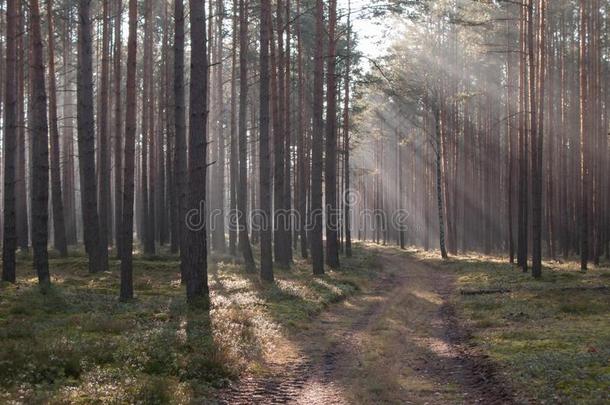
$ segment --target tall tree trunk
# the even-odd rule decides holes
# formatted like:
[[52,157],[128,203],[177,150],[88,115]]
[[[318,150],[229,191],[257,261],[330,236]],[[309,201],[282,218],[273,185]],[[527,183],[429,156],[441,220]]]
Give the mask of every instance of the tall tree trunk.
[[224,9],[222,0],[217,0],[216,5],[216,51],[215,49],[216,59],[214,68],[215,74],[215,89],[216,93],[215,100],[216,113],[215,122],[216,125],[215,130],[217,137],[217,154],[218,160],[215,165],[217,169],[214,191],[216,199],[216,207],[218,214],[214,220],[215,226],[213,230],[213,246],[216,251],[220,252],[224,252],[226,248],[225,231],[225,212],[224,208],[225,204],[225,190],[224,186],[225,174],[225,150],[224,127],[224,109],[223,62],[223,17]]
[[[270,35],[271,51],[271,97],[273,128],[273,149],[272,160],[274,164],[273,171],[273,208],[274,216],[273,227],[274,231],[273,242],[275,263],[284,268],[289,265],[285,254],[286,248],[286,212],[284,212],[284,157],[285,136],[284,119],[285,99],[283,31],[284,32],[282,13],[282,1],[278,0],[277,5],[276,19],[277,31],[277,48],[275,45],[272,31]],[[272,27],[271,10],[268,18]]]
[[303,66],[303,55],[302,32],[301,0],[297,0],[297,42],[298,64],[297,68],[298,82],[298,105],[297,142],[297,192],[298,210],[300,222],[299,226],[301,258],[308,259],[307,216],[307,195],[308,183],[306,175],[306,162],[305,141],[305,122],[304,118],[305,98],[305,88]]
[[181,258],[181,269],[182,283],[186,282],[186,275],[184,266],[187,242],[186,239],[186,230],[184,224],[186,213],[186,201],[187,185],[186,181],[187,171],[187,151],[185,105],[184,72],[184,9],[183,0],[175,0],[174,20],[175,18],[174,39],[174,114],[175,134],[174,181],[176,189],[177,211],[177,220],[174,225],[174,229],[178,236]]
[[579,209],[580,213],[580,242],[581,270],[586,271],[588,266],[589,254],[589,181],[589,146],[587,121],[588,101],[588,79],[587,72],[589,60],[587,39],[588,31],[588,9],[586,0],[581,0],[579,14],[580,19],[579,50],[579,123],[580,145],[580,178],[581,186],[580,205]]
[[49,91],[50,142],[51,150],[51,157],[50,161],[51,167],[52,203],[53,210],[54,242],[55,247],[63,258],[67,256],[67,244],[64,217],[64,210],[62,192],[60,160],[60,150],[57,109],[57,99],[56,76],[55,64],[53,10],[52,0],[47,0],[48,55]]
[[25,99],[26,101],[25,85],[26,81],[25,72],[25,68],[28,63],[25,50],[26,46],[25,40],[28,34],[25,27],[25,10],[28,4],[21,2],[19,8],[19,28],[17,40],[18,46],[18,56],[17,75],[18,91],[17,95],[18,105],[18,128],[16,168],[16,206],[17,238],[18,246],[22,252],[27,252],[29,248],[29,232],[28,209],[27,197],[26,144]]
[[328,32],[329,40],[327,64],[326,140],[325,171],[326,228],[326,264],[332,268],[339,268],[338,238],[337,233],[340,221],[337,206],[337,182],[336,177],[337,169],[337,114],[336,110],[337,98],[336,79],[335,75],[336,67],[336,41],[335,34],[337,18],[336,11],[336,0],[329,0],[329,13]]
[[260,77],[259,106],[260,110],[259,117],[260,122],[259,149],[259,180],[260,184],[259,197],[259,208],[261,214],[257,224],[260,230],[261,254],[261,265],[260,276],[262,280],[272,283],[274,279],[273,268],[271,222],[271,192],[270,179],[269,126],[269,106],[270,102],[269,91],[270,86],[269,67],[269,48],[272,25],[270,20],[271,10],[270,0],[260,0]]
[[4,166],[3,240],[2,263],[2,280],[13,283],[16,281],[16,265],[15,252],[17,245],[15,199],[15,171],[16,143],[18,134],[17,126],[17,31],[19,20],[19,9],[18,0],[7,0],[6,64],[5,87],[5,113],[4,117],[5,127],[3,140]]
[[294,228],[292,210],[291,171],[292,120],[291,101],[292,92],[291,83],[291,32],[290,28],[292,23],[291,12],[291,4],[290,0],[285,0],[286,23],[285,64],[285,72],[284,76],[285,82],[285,107],[284,111],[285,115],[284,122],[285,139],[284,156],[284,188],[283,197],[284,195],[283,207],[284,211],[288,214],[286,220],[286,231],[285,235],[286,239],[284,247],[285,261],[290,264],[293,260],[293,232]]
[[239,16],[240,4],[239,0],[233,0],[232,32],[231,67],[231,89],[230,136],[229,179],[230,183],[229,208],[229,253],[234,257],[237,252],[237,238],[239,218],[237,216],[238,163],[237,138],[237,76],[237,56],[239,40],[237,33],[239,28]]
[[201,299],[207,300],[208,295],[207,272],[207,233],[205,221],[207,160],[208,80],[208,71],[206,29],[206,14],[203,2],[196,0],[190,0],[191,44],[190,115],[188,161],[188,206],[189,214],[196,213],[196,218],[190,215],[187,229],[187,252],[182,257],[185,267],[187,300],[192,303]]
[[520,42],[521,50],[520,54],[519,105],[520,110],[519,119],[519,171],[518,194],[519,201],[518,224],[518,234],[517,259],[524,272],[527,271],[527,234],[528,212],[527,196],[528,180],[528,151],[526,115],[527,113],[527,103],[526,86],[527,88],[526,73],[527,66],[526,63],[526,25],[527,5],[523,4],[521,8],[520,29]]
[[[350,116],[349,112],[350,98],[351,50],[351,1],[348,0],[347,33],[347,53],[344,82],[344,92],[343,126],[344,178],[344,217],[345,239],[345,253],[347,257],[352,257],[351,226],[351,221],[350,212],[351,206],[350,161]],[[404,230],[401,229],[400,234],[402,243],[404,244]],[[402,169],[399,166],[400,173],[402,174]],[[402,175],[401,176],[401,186],[402,184]]]
[[120,249],[121,255],[121,275],[120,300],[129,300],[133,298],[133,270],[132,266],[133,248],[133,233],[134,215],[133,211],[134,201],[134,179],[136,123],[137,108],[136,87],[137,27],[137,0],[129,0],[129,22],[126,91],[125,129],[124,150],[124,176],[123,191],[121,236],[120,241],[123,245]]
[[[542,203],[543,165],[542,161],[543,153],[544,101],[545,94],[546,46],[545,42],[546,26],[545,22],[546,16],[546,0],[539,0],[537,13],[539,20],[538,27],[539,31],[537,44],[538,58],[537,75],[536,82],[537,88],[535,93],[537,97],[531,97],[533,101],[531,112],[532,120],[532,140],[533,174],[532,178],[533,232],[532,239],[533,243],[532,258],[532,275],[536,278],[540,278],[542,270]],[[530,49],[530,66],[532,69],[534,60],[533,53],[533,49]],[[533,41],[529,43],[533,48]]]
[[122,175],[123,165],[123,151],[122,110],[121,87],[122,75],[121,66],[122,44],[121,34],[122,18],[122,0],[116,0],[115,6],[114,39],[114,133],[114,176],[115,198],[115,211],[114,215],[115,223],[115,238],[118,258],[121,258],[121,249],[123,245],[121,242],[123,217],[122,209],[123,199],[123,179]]
[[44,59],[39,5],[38,0],[30,0],[29,4],[30,18],[29,24],[30,28],[30,55],[31,104],[31,115],[30,119],[32,135],[31,142],[33,163],[31,175],[32,179],[31,203],[32,211],[32,239],[34,267],[41,285],[49,285],[51,281],[49,272],[47,244],[48,240],[49,168],[49,141],[48,134],[49,130],[47,118],[47,99],[46,95]]
[[144,35],[144,57],[143,80],[142,107],[142,131],[141,154],[141,205],[142,231],[141,240],[144,246],[144,253],[150,255],[155,254],[154,233],[154,228],[150,230],[151,224],[151,217],[154,217],[154,213],[150,211],[152,197],[149,192],[149,178],[154,174],[149,169],[149,161],[154,161],[154,156],[149,160],[149,156],[151,149],[151,141],[154,148],[154,141],[152,141],[154,130],[152,126],[154,110],[153,93],[153,6],[152,0],[146,0],[144,3],[145,10]]
[[436,175],[436,189],[438,213],[439,233],[439,245],[442,258],[447,259],[448,257],[445,242],[445,228],[444,213],[443,198],[442,159],[442,132],[440,116],[440,107],[434,105],[433,109],[435,130],[435,146],[434,151],[435,155]]
[[95,170],[95,126],[93,102],[92,39],[92,23],[90,13],[91,0],[79,0],[78,19],[79,23],[77,89],[77,120],[79,159],[81,174],[81,191],[83,203],[83,222],[85,237],[87,242],[89,258],[89,271],[93,273],[103,271],[108,268],[108,253],[100,238],[100,226],[98,214],[97,189]]
[[64,126],[62,134],[63,140],[63,190],[67,240],[68,244],[74,245],[78,242],[77,221],[77,211],[75,187],[76,180],[75,175],[74,130],[74,113],[72,87],[72,74],[69,68],[72,53],[71,40],[71,27],[69,23],[71,20],[72,12],[70,8],[66,8],[64,19],[62,26],[62,34],[63,50],[62,54],[63,66],[62,72],[63,76],[63,86],[62,109]]
[[324,129],[323,116],[324,46],[323,48],[324,28],[323,20],[324,18],[324,9],[322,0],[316,0],[315,19],[316,17],[315,30],[314,80],[314,88],[312,148],[311,176],[311,204],[310,221],[311,227],[310,234],[310,238],[313,272],[316,275],[324,274],[324,249],[322,235],[323,218],[322,205],[322,175],[323,155],[322,150],[323,138],[322,134]]
[[247,107],[248,85],[248,20],[246,0],[239,0],[239,9],[240,13],[239,28],[239,65],[240,87],[239,110],[239,181],[237,200],[237,215],[239,230],[239,248],[245,261],[246,271],[252,273],[256,271],[255,263],[249,238],[247,211],[248,199],[247,156]]
[[108,246],[110,218],[110,166],[109,157],[110,145],[108,132],[109,126],[108,112],[109,108],[109,61],[110,55],[109,0],[102,0],[103,13],[102,24],[102,45],[101,76],[99,92],[100,94],[100,102],[97,116],[98,120],[99,152],[98,172],[99,184],[99,199],[100,243],[106,250]]

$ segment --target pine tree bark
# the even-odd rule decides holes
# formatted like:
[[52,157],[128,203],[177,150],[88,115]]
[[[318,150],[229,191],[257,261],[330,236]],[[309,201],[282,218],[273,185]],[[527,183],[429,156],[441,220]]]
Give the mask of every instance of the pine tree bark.
[[580,246],[581,270],[586,271],[588,266],[589,254],[589,181],[589,146],[587,121],[588,101],[588,78],[587,73],[589,60],[587,39],[588,31],[588,9],[586,0],[581,0],[579,14],[580,21],[579,34],[579,124],[580,150],[580,208],[579,206],[580,216],[579,220],[580,226]]
[[78,46],[77,97],[77,123],[79,158],[81,174],[81,191],[83,203],[83,223],[89,261],[89,271],[93,273],[108,270],[108,253],[100,238],[100,226],[98,214],[97,188],[95,170],[95,124],[93,102],[92,35],[92,24],[90,12],[91,0],[79,0],[78,17],[79,25]]
[[442,258],[446,259],[448,258],[445,240],[445,224],[444,215],[442,177],[442,154],[441,150],[442,146],[442,132],[440,116],[440,107],[436,105],[433,108],[435,131],[435,146],[434,150],[435,156],[436,178],[436,190],[438,214],[439,232],[439,245]]
[[13,283],[16,281],[16,264],[15,251],[17,247],[15,200],[15,161],[18,135],[17,124],[17,33],[19,18],[19,0],[7,0],[6,18],[7,23],[6,42],[5,108],[5,129],[3,135],[4,173],[3,238],[2,265],[2,280]]
[[186,282],[186,277],[184,265],[185,259],[187,242],[186,237],[185,221],[186,215],[186,201],[187,185],[186,181],[187,171],[187,157],[185,103],[184,77],[184,7],[183,0],[175,0],[174,19],[175,19],[174,36],[174,103],[175,109],[174,114],[175,134],[174,181],[176,189],[177,215],[177,219],[174,226],[174,230],[178,235],[179,245],[181,257],[181,269],[182,283]]
[[[344,89],[343,128],[343,132],[344,174],[344,216],[345,242],[345,253],[347,257],[352,257],[351,226],[351,195],[350,172],[350,114],[349,110],[350,102],[350,85],[351,63],[351,1],[348,0],[347,33],[347,53],[344,83]],[[404,245],[404,230],[401,229],[400,233],[401,237],[401,241]],[[402,169],[399,167],[401,175],[401,185],[402,183]]]
[[122,235],[120,239],[122,245],[120,249],[121,257],[120,299],[124,301],[133,299],[133,242],[134,208],[135,148],[137,104],[136,91],[136,82],[137,34],[137,0],[129,0],[129,9],[128,14],[129,22],[126,87],[126,100],[124,144],[124,181],[122,189],[122,223],[121,227]]
[[216,118],[215,122],[216,126],[217,144],[216,142],[218,160],[215,165],[217,169],[214,191],[216,199],[216,207],[219,213],[214,219],[215,225],[213,231],[213,246],[216,251],[224,253],[226,249],[225,226],[225,151],[224,126],[224,106],[223,63],[223,15],[224,13],[223,0],[217,0],[216,5],[216,48],[215,53],[216,57],[214,69],[215,73],[215,102]]
[[324,274],[324,249],[322,235],[323,218],[322,203],[322,176],[323,154],[322,152],[323,138],[322,134],[324,129],[323,114],[324,46],[323,47],[324,29],[324,9],[322,0],[316,0],[315,17],[315,44],[314,67],[313,123],[311,167],[311,187],[310,236],[310,240],[313,270],[314,275],[319,275]]
[[151,143],[154,133],[154,129],[151,125],[154,118],[150,116],[154,113],[153,104],[153,65],[153,4],[152,0],[146,0],[144,3],[145,10],[144,23],[144,56],[142,106],[142,124],[141,161],[141,181],[140,185],[141,195],[141,225],[142,231],[141,240],[144,246],[144,254],[151,255],[155,254],[154,233],[154,228],[151,230],[151,217],[155,215],[150,210],[152,197],[149,192],[149,177],[152,177],[152,171],[149,172],[149,160],[155,160],[148,157],[151,150]]
[[28,3],[20,2],[19,11],[19,24],[17,41],[18,45],[17,57],[18,59],[17,72],[18,94],[17,92],[18,108],[18,132],[16,157],[16,210],[17,232],[17,241],[19,248],[23,253],[29,251],[29,227],[27,195],[26,146],[26,126],[25,115],[26,86],[25,68],[29,62],[26,57],[26,40],[28,33],[25,26],[25,11]]
[[30,123],[31,127],[32,167],[32,189],[31,194],[33,263],[38,276],[39,284],[45,286],[51,283],[49,271],[47,243],[48,243],[49,167],[49,141],[48,134],[49,130],[47,116],[47,101],[45,81],[45,73],[42,36],[40,19],[40,9],[38,0],[29,0],[30,58],[31,107]]
[[102,38],[101,75],[99,92],[100,94],[99,107],[97,115],[98,121],[98,139],[99,157],[98,168],[99,190],[99,199],[100,243],[106,250],[108,246],[110,223],[111,225],[110,214],[110,178],[110,152],[109,131],[109,59],[110,57],[109,0],[102,0]]
[[75,164],[74,137],[74,113],[72,89],[72,74],[69,68],[72,50],[70,38],[71,38],[71,27],[69,23],[72,14],[70,9],[66,8],[64,19],[62,26],[62,37],[63,49],[62,56],[63,66],[62,70],[63,78],[63,87],[62,108],[64,127],[62,133],[62,138],[63,149],[62,153],[63,167],[62,178],[63,176],[63,184],[64,208],[67,239],[68,244],[72,245],[76,244],[78,240],[77,223],[77,212],[75,186],[76,181]]
[[121,259],[121,249],[123,245],[121,242],[123,217],[122,209],[123,199],[123,179],[122,175],[123,167],[123,138],[122,123],[123,125],[121,92],[122,72],[121,62],[122,48],[121,30],[122,22],[122,0],[116,0],[115,18],[114,27],[114,127],[114,167],[115,207],[114,213],[115,225],[115,239],[117,250],[117,257]]
[[49,97],[49,108],[50,126],[49,130],[51,151],[51,160],[50,158],[51,169],[52,203],[54,232],[54,243],[55,249],[59,252],[62,257],[67,257],[67,245],[62,190],[60,160],[60,150],[57,109],[57,95],[55,63],[54,30],[53,4],[52,0],[47,0],[47,20],[48,36],[47,40],[48,52]]
[[195,224],[190,222],[187,228],[187,253],[181,257],[185,265],[187,301],[193,303],[202,299],[208,300],[207,268],[207,233],[205,221],[207,160],[208,80],[208,70],[206,30],[206,14],[203,2],[196,0],[190,0],[191,46],[190,115],[188,161],[188,207],[189,213],[197,213],[198,219]]
[[337,18],[336,13],[336,0],[329,0],[329,12],[328,31],[329,41],[327,63],[327,89],[326,134],[325,173],[326,226],[326,264],[331,268],[335,269],[339,267],[338,237],[337,232],[339,224],[339,218],[337,206],[337,181],[336,177],[337,171],[337,115],[336,106],[337,102],[336,85],[336,40],[335,35]]
[[240,4],[239,0],[233,0],[232,32],[231,67],[231,91],[230,134],[229,179],[230,183],[229,198],[229,217],[229,253],[234,257],[237,252],[237,239],[239,218],[237,216],[238,163],[237,118],[237,107],[238,103],[237,96],[237,58],[239,39],[238,35],[240,12]]
[[[283,40],[283,31],[282,4],[281,0],[277,4],[276,20],[277,30],[277,45],[276,47],[272,31],[270,35],[271,61],[271,97],[273,129],[273,191],[273,209],[274,215],[273,230],[273,244],[275,263],[283,268],[288,266],[285,254],[286,248],[286,214],[284,210],[284,157],[285,136],[284,119],[285,97],[284,67],[283,56],[284,51]],[[271,10],[268,19],[272,22]]]
[[249,238],[248,222],[247,218],[248,190],[247,165],[247,107],[248,85],[248,20],[246,0],[239,0],[240,21],[239,22],[239,65],[240,87],[239,110],[239,183],[237,199],[237,218],[239,222],[238,234],[239,240],[239,248],[244,259],[246,267],[246,272],[252,273],[256,271],[255,263]]
[[285,4],[286,22],[285,26],[286,34],[284,65],[285,72],[284,76],[285,82],[285,95],[284,124],[285,137],[284,156],[284,195],[283,208],[287,214],[286,221],[286,228],[284,250],[285,260],[289,265],[293,260],[293,233],[294,229],[292,203],[292,184],[291,180],[292,164],[291,154],[292,144],[292,107],[291,54],[291,27],[292,23],[291,12],[291,4],[290,0],[285,0]]
[[301,257],[304,259],[308,259],[307,216],[307,195],[308,183],[306,175],[305,129],[304,111],[305,107],[305,88],[303,66],[302,22],[301,9],[301,0],[297,0],[297,56],[298,60],[297,64],[298,86],[298,113],[297,131],[296,135],[297,139],[297,205],[299,216],[299,233]]
[[260,229],[261,257],[261,265],[260,276],[263,281],[274,282],[272,249],[271,214],[270,158],[269,145],[269,106],[270,102],[269,91],[270,87],[269,66],[269,49],[272,26],[270,21],[271,7],[269,0],[260,0],[260,74],[259,109],[260,130],[259,141],[259,180],[260,184],[259,195],[259,204],[260,214],[257,225]]

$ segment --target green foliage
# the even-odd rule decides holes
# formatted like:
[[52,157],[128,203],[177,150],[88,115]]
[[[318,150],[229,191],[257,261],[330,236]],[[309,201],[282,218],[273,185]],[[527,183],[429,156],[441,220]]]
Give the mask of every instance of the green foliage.
[[505,293],[470,295],[459,295],[458,304],[463,318],[470,320],[475,342],[505,369],[507,378],[529,398],[548,403],[581,403],[600,404],[609,402],[610,370],[607,363],[610,356],[610,320],[609,268],[597,268],[585,273],[579,272],[575,263],[547,264],[543,270],[542,280],[534,280],[530,274],[524,273],[517,268],[493,259],[480,257],[456,258],[445,266],[458,272],[458,289],[471,291],[495,289],[505,289],[510,291]]
[[108,273],[88,274],[86,257],[78,252],[68,258],[53,257],[50,262],[53,286],[44,294],[38,289],[36,277],[28,262],[18,261],[18,283],[13,285],[5,283],[0,285],[0,404],[16,400],[28,403],[131,403],[154,404],[203,402],[213,388],[223,386],[243,370],[260,368],[265,349],[283,328],[304,327],[312,317],[330,304],[357,292],[369,282],[374,264],[373,255],[356,248],[354,258],[345,262],[343,268],[319,278],[313,278],[308,263],[298,260],[290,270],[277,270],[277,283],[273,285],[260,284],[256,277],[247,275],[236,260],[219,256],[210,271],[211,305],[209,312],[186,304],[180,279],[178,259],[174,256],[134,257],[134,280],[136,300],[125,304],[118,300],[119,275],[117,261],[111,261]]

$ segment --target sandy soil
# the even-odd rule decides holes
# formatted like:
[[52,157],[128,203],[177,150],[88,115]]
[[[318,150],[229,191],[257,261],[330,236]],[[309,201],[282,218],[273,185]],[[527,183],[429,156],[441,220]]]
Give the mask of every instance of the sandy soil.
[[263,371],[254,375],[246,375],[227,389],[222,391],[214,402],[225,404],[366,404],[377,403],[424,404],[504,404],[513,402],[510,390],[502,383],[490,361],[477,354],[475,348],[468,346],[468,332],[460,326],[450,301],[454,280],[450,272],[414,260],[396,252],[379,251],[383,270],[370,291],[331,307],[312,322],[309,328],[277,341],[274,353]]

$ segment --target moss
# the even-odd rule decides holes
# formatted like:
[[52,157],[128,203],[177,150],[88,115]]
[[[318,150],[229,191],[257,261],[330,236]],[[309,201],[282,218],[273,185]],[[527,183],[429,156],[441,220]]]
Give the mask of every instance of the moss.
[[513,385],[527,398],[533,398],[536,402],[557,403],[607,403],[610,399],[608,392],[610,374],[607,364],[610,353],[610,296],[606,290],[594,287],[610,287],[609,268],[597,267],[586,273],[579,273],[577,263],[545,263],[542,280],[534,280],[531,276],[497,258],[472,255],[454,258],[446,267],[457,275],[457,289],[489,289],[500,288],[509,289],[511,293],[467,296],[456,295],[455,299],[462,319],[472,326],[473,340],[478,345],[505,370]]
[[283,328],[303,328],[325,307],[365,288],[371,278],[375,257],[356,246],[353,259],[345,260],[341,270],[330,272],[322,278],[313,279],[309,263],[297,259],[291,269],[277,269],[275,285],[261,285],[255,276],[246,275],[239,261],[229,257],[216,257],[209,272],[211,296],[209,312],[186,305],[180,278],[178,258],[164,251],[156,257],[145,257],[137,254],[134,258],[134,283],[136,299],[128,303],[118,302],[119,274],[117,260],[111,260],[109,271],[97,274],[88,274],[87,258],[81,250],[71,250],[68,259],[51,255],[50,265],[53,286],[45,295],[39,291],[29,255],[20,255],[18,262],[18,284],[0,283],[0,402],[53,403],[203,403],[213,388],[222,386],[245,369],[263,368],[262,358],[266,349]]

